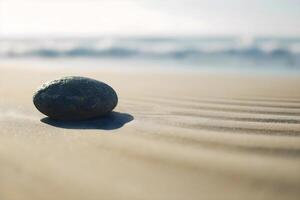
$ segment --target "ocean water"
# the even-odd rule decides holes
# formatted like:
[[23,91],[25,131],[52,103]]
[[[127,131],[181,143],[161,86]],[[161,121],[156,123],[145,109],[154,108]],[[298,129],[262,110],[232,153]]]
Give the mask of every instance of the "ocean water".
[[266,71],[287,71],[300,72],[300,38],[255,38],[225,37],[100,37],[98,38],[70,38],[36,39],[0,39],[0,59],[5,60],[45,60],[53,62],[65,60],[72,62],[75,61],[80,63],[92,61],[91,63],[115,62],[124,63],[141,63],[145,66],[149,63],[155,63],[158,65],[168,67],[173,66],[179,68],[202,69],[220,69]]

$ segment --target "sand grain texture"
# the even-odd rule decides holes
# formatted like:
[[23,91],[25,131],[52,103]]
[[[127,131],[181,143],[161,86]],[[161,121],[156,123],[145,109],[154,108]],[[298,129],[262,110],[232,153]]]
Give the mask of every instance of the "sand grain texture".
[[[67,70],[29,68],[13,66],[0,66],[0,200],[92,199],[169,200],[184,199],[238,199],[300,199],[300,80],[298,76],[230,75],[178,72],[169,73],[156,71],[148,72],[66,69]],[[94,122],[88,126],[76,127],[64,127],[54,126],[40,121],[44,116],[36,110],[32,103],[32,95],[36,88],[45,81],[66,75],[78,75],[91,77],[109,83],[119,94],[119,104],[116,111],[125,114],[131,115],[134,119],[120,127],[114,127],[114,121],[109,129],[105,130],[105,125]],[[120,121],[117,117],[112,120]]]

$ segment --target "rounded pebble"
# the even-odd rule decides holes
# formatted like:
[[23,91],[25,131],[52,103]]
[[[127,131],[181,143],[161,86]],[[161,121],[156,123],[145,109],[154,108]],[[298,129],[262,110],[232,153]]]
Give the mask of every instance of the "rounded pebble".
[[89,78],[83,77],[71,76],[69,77],[65,77],[45,83],[36,91],[33,97],[33,102],[36,108],[42,113],[53,119],[60,120],[84,120],[93,118],[103,116],[111,112],[116,106],[118,102],[118,98],[116,93],[113,88],[106,84],[102,82]]

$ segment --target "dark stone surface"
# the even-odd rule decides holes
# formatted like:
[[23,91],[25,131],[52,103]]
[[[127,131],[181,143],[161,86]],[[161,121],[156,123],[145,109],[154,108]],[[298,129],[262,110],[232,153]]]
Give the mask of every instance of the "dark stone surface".
[[116,106],[118,102],[118,98],[116,92],[108,85],[102,82],[90,78],[71,76],[73,77],[66,77],[59,79],[51,81],[42,85],[34,95],[33,98],[33,102],[37,109],[44,114],[53,119],[60,120],[65,120],[69,121],[78,120],[84,120],[103,116],[109,114]]

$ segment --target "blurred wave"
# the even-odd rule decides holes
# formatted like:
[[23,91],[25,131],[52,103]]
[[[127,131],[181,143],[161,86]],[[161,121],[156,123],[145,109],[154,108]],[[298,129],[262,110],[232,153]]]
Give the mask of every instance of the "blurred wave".
[[300,38],[261,38],[247,39],[231,37],[232,38],[156,38],[129,38],[82,38],[64,39],[60,38],[56,39],[0,39],[0,57],[46,57],[50,58],[63,57],[82,57],[105,58],[130,58],[153,59],[163,59],[179,61],[185,61],[196,64],[203,63],[211,63],[215,64],[219,62],[224,64],[224,62],[229,64],[245,62],[255,65],[272,65],[277,64],[287,66],[293,66],[300,67]]

